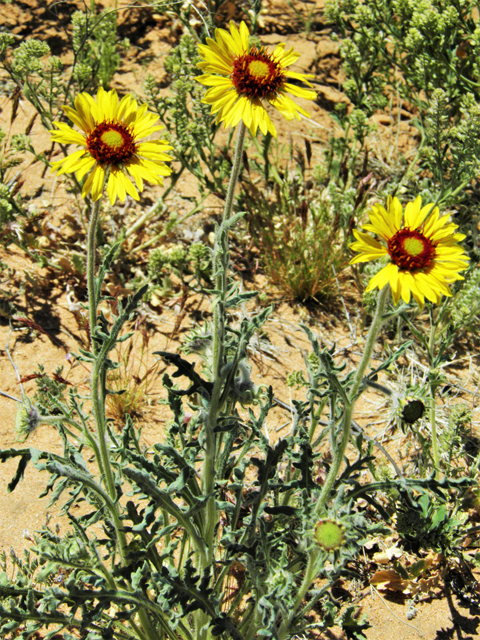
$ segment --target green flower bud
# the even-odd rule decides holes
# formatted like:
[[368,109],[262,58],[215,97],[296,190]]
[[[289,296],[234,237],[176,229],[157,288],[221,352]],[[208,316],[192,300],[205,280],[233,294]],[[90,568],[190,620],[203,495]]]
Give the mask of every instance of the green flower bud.
[[315,528],[315,532],[314,535],[316,540],[320,547],[327,551],[334,551],[339,549],[343,546],[345,539],[345,527],[333,520],[328,519],[319,521]]
[[24,397],[23,402],[18,402],[17,406],[16,421],[16,426],[17,440],[23,442],[28,438],[31,433],[33,433],[42,420],[38,410],[28,399]]

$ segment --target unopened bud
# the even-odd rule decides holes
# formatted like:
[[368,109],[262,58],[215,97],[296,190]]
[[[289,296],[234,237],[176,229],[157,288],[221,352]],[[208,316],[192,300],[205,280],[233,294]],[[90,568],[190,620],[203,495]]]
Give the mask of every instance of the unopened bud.
[[345,538],[345,527],[333,520],[328,519],[319,521],[315,528],[315,532],[314,535],[316,540],[320,547],[327,551],[334,551],[339,549],[343,546]]

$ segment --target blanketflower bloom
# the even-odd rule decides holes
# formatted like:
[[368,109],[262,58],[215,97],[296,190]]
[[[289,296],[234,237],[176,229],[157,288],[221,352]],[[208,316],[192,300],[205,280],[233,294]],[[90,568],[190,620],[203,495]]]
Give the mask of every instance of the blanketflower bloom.
[[53,141],[69,145],[79,145],[83,148],[52,164],[52,172],[57,170],[59,175],[66,173],[75,173],[79,181],[90,171],[82,189],[82,198],[91,193],[92,200],[97,201],[102,195],[106,168],[109,168],[107,191],[112,205],[117,197],[124,202],[127,193],[136,200],[140,199],[138,192],[126,173],[132,176],[139,191],[143,191],[143,180],[162,185],[163,181],[162,177],[170,175],[171,169],[164,163],[172,159],[165,151],[172,148],[165,140],[140,141],[164,127],[156,124],[159,116],[147,111],[148,104],[138,107],[137,103],[129,93],[119,100],[115,89],[108,92],[101,88],[97,92],[96,101],[88,93],[80,93],[75,100],[75,109],[68,106],[61,107],[69,119],[81,129],[83,133],[78,132],[65,123],[53,122],[57,129],[51,131]]
[[458,226],[449,221],[449,215],[441,216],[438,208],[432,203],[422,207],[421,196],[407,204],[403,213],[401,202],[395,197],[388,197],[387,209],[376,203],[368,213],[370,222],[362,228],[375,234],[379,240],[357,230],[353,231],[356,241],[350,244],[350,248],[361,253],[351,260],[350,264],[373,261],[379,258],[388,258],[388,264],[371,278],[366,290],[381,289],[389,283],[395,305],[401,298],[408,304],[411,294],[421,309],[424,305],[425,298],[434,303],[439,303],[442,295],[451,296],[450,283],[464,278],[459,273],[467,268],[469,260],[462,247],[456,244],[464,239],[465,235],[455,232]]
[[300,119],[300,114],[309,117],[308,113],[291,99],[288,94],[309,100],[315,99],[316,95],[314,91],[289,83],[288,78],[305,82],[308,86],[312,86],[308,81],[313,75],[294,72],[286,69],[301,56],[291,48],[285,51],[285,44],[278,44],[271,54],[263,46],[259,49],[249,44],[249,31],[247,25],[242,20],[239,30],[231,20],[228,31],[223,29],[215,29],[216,40],[207,37],[206,44],[197,46],[204,61],[197,64],[205,73],[196,80],[209,87],[202,101],[211,105],[213,114],[217,113],[216,123],[224,122],[224,129],[229,125],[235,126],[242,119],[254,137],[259,127],[264,135],[268,131],[276,138],[276,131],[265,107],[265,102],[269,103],[283,115],[287,120]]

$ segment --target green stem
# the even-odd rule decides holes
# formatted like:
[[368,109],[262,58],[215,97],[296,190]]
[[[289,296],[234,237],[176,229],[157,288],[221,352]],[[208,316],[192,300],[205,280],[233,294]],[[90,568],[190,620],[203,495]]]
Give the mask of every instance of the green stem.
[[[111,464],[107,440],[105,410],[104,383],[105,375],[104,358],[99,355],[98,346],[93,338],[97,320],[97,293],[95,283],[95,257],[96,233],[100,209],[101,197],[94,204],[89,223],[87,239],[87,280],[89,307],[89,316],[92,353],[96,356],[92,370],[91,389],[92,411],[96,428],[98,447],[94,447],[97,462],[101,475],[104,479],[110,501],[109,506],[116,531],[118,543],[118,549],[122,566],[127,566],[126,553],[127,542],[117,507],[117,496],[114,475]],[[138,611],[143,630],[148,640],[155,640],[157,636],[156,632],[145,609],[142,608]],[[105,173],[103,189],[108,181],[109,172],[108,168]]]
[[[108,494],[112,502],[114,511],[113,518],[118,537],[120,557],[124,566],[126,563],[125,553],[126,539],[116,507],[117,497],[113,471],[111,466],[106,437],[106,423],[104,406],[102,402],[103,394],[99,388],[104,366],[104,359],[98,357],[98,347],[93,338],[97,316],[97,294],[95,284],[95,243],[96,233],[101,201],[100,197],[94,204],[89,223],[87,242],[87,278],[91,343],[92,353],[97,356],[92,369],[91,389],[92,411],[96,428],[98,447],[94,447],[97,462],[101,475],[104,479]],[[105,173],[104,187],[108,179],[108,172]]]
[[101,394],[99,382],[102,374],[103,363],[96,360],[93,366],[91,385],[92,387],[91,393],[92,397],[92,409],[97,432],[100,456],[99,464],[109,494],[112,500],[116,501],[116,492],[113,471],[111,467],[107,441],[105,412],[103,404],[101,401]]
[[431,369],[434,365],[434,358],[435,344],[437,325],[432,309],[430,309],[430,320],[431,326],[429,340],[427,348],[428,353],[429,365]]
[[317,560],[320,553],[320,549],[316,547],[312,547],[308,553],[308,561],[304,577],[299,589],[293,606],[288,617],[284,619],[280,626],[278,633],[278,640],[284,640],[289,634],[289,628],[296,612],[301,605],[307,592],[317,575]]
[[383,322],[383,316],[387,297],[390,290],[389,286],[385,286],[380,292],[378,297],[376,311],[367,337],[363,354],[356,372],[350,393],[349,401],[344,410],[343,420],[342,437],[336,451],[332,452],[334,456],[333,461],[315,509],[315,514],[318,516],[324,508],[324,504],[328,499],[342,463],[344,455],[350,436],[353,412],[359,388],[371,357],[378,333]]
[[[329,497],[341,466],[350,435],[353,411],[357,397],[358,392],[368,364],[370,360],[378,333],[384,320],[383,317],[386,301],[390,288],[386,285],[381,291],[378,297],[376,311],[366,341],[364,352],[360,361],[350,392],[349,402],[344,408],[342,438],[336,449],[333,453],[334,459],[321,493],[315,508],[315,516],[318,517],[324,510],[324,506]],[[294,604],[288,617],[282,621],[278,634],[278,640],[284,640],[289,633],[289,629],[296,612],[301,605],[317,573],[317,562],[320,552],[319,548],[313,547],[308,551],[308,561],[303,580],[298,590]]]
[[96,325],[97,315],[97,303],[95,287],[95,259],[96,237],[96,231],[100,209],[101,197],[93,205],[88,228],[87,241],[87,282],[89,306],[89,324],[91,341],[92,353],[96,355],[98,348],[93,338],[94,329]]
[[436,423],[436,410],[435,389],[434,385],[431,385],[430,409],[429,411],[431,428],[432,432],[432,446],[433,458],[435,470],[435,477],[438,481],[440,467],[439,463],[438,444],[437,432]]
[[[213,343],[213,367],[214,385],[221,386],[220,372],[223,364],[224,322],[225,321],[223,304],[218,304],[219,298],[224,302],[226,295],[226,287],[228,279],[229,249],[228,232],[217,234],[214,250],[214,260],[217,290],[219,291],[214,311],[217,317],[214,328]],[[229,220],[232,212],[235,190],[238,180],[242,159],[246,127],[242,120],[239,127],[230,181],[228,186],[222,222],[224,224]]]
[[[440,468],[439,464],[438,441],[436,423],[436,400],[435,400],[437,384],[431,382],[430,387],[430,401],[429,414],[432,433],[432,449],[435,472],[435,477],[438,481]],[[428,354],[430,373],[434,364],[434,357],[435,343],[437,324],[433,315],[433,311],[430,312],[431,328],[428,346]]]
[[[91,390],[92,410],[94,418],[98,440],[99,458],[97,455],[97,461],[101,475],[104,479],[108,493],[114,503],[116,499],[116,491],[113,472],[111,467],[106,438],[106,424],[103,397],[104,395],[99,383],[103,379],[104,359],[96,357],[92,371]],[[98,346],[93,338],[97,321],[97,293],[95,283],[95,260],[96,234],[101,202],[101,196],[93,205],[89,223],[87,239],[87,279],[91,344],[92,353],[98,357]],[[105,172],[103,188],[107,185],[109,174],[108,168]],[[119,536],[125,537],[123,533],[119,532]]]
[[[205,540],[209,558],[209,562],[213,561],[214,547],[213,543],[216,520],[216,515],[214,491],[215,471],[215,456],[216,444],[214,430],[220,408],[220,399],[222,388],[222,377],[221,372],[223,367],[225,334],[225,303],[227,292],[229,257],[228,231],[221,227],[218,232],[215,240],[213,261],[216,281],[216,298],[214,302],[213,317],[212,373],[213,379],[213,389],[205,424],[205,454],[202,477],[202,488],[205,496],[210,496],[206,509]],[[232,212],[235,190],[241,166],[246,128],[242,120],[239,127],[231,175],[227,192],[222,224],[225,224],[230,218]]]
[[[106,426],[103,385],[105,375],[103,358],[96,358],[92,371],[91,390],[92,408],[98,439],[99,451],[100,455],[97,459],[101,474],[104,478],[110,498],[116,502],[116,491],[113,471],[111,466],[106,437]],[[98,346],[93,337],[97,321],[97,306],[98,294],[95,283],[95,255],[97,226],[102,198],[100,197],[93,205],[89,223],[87,239],[87,279],[91,344],[92,353],[98,357]],[[109,168],[107,167],[104,177],[102,192],[108,182],[109,174]]]

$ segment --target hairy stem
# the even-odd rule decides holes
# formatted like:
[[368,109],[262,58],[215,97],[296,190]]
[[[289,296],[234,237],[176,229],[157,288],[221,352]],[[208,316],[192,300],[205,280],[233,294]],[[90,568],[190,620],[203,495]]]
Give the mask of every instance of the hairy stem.
[[[92,410],[97,434],[98,448],[94,447],[98,466],[105,483],[108,494],[115,508],[116,516],[114,520],[119,542],[119,550],[123,565],[125,563],[124,550],[126,542],[115,504],[117,498],[113,471],[111,465],[109,452],[106,437],[106,430],[105,409],[103,401],[103,394],[99,383],[103,375],[104,365],[104,359],[98,356],[98,346],[93,338],[97,319],[97,293],[95,283],[95,240],[101,202],[101,197],[93,205],[89,224],[87,242],[87,279],[91,344],[92,353],[97,356],[92,368],[91,389]],[[108,172],[106,172],[104,180],[104,188],[108,178]]]
[[96,324],[97,314],[97,310],[95,284],[95,261],[96,233],[100,209],[101,199],[100,197],[94,204],[92,209],[88,228],[87,241],[87,282],[89,306],[89,326],[90,332],[92,353],[96,355],[98,347],[93,338],[93,335]]
[[[341,466],[350,435],[352,423],[353,411],[359,389],[372,354],[377,336],[382,323],[386,300],[390,288],[386,285],[381,291],[378,297],[376,311],[367,338],[364,352],[361,359],[350,391],[349,400],[344,409],[342,435],[340,442],[333,453],[334,459],[315,509],[315,516],[320,516],[324,509]],[[278,640],[284,640],[289,634],[290,626],[296,612],[301,605],[317,573],[317,562],[320,552],[319,548],[313,547],[308,551],[308,561],[303,580],[298,590],[294,604],[288,616],[281,623],[278,634]]]
[[[210,496],[206,509],[206,516],[205,539],[210,563],[213,559],[213,543],[216,520],[216,514],[214,493],[215,469],[215,454],[216,446],[214,429],[216,425],[218,414],[221,408],[220,399],[223,384],[221,372],[223,367],[225,334],[225,303],[227,292],[228,279],[229,251],[228,234],[227,230],[220,228],[215,241],[213,261],[216,281],[216,298],[214,302],[213,317],[213,332],[212,359],[213,387],[205,427],[206,436],[205,443],[205,454],[202,477],[202,487],[204,495]],[[235,190],[241,166],[246,128],[242,121],[239,127],[231,175],[226,198],[223,219],[223,225],[231,218]]]
[[[95,258],[96,234],[100,209],[101,197],[93,205],[88,229],[87,244],[87,280],[89,307],[89,316],[92,353],[96,356],[92,371],[91,390],[92,410],[97,434],[98,448],[94,447],[97,463],[102,477],[105,483],[110,501],[109,506],[117,536],[119,553],[122,565],[127,566],[126,552],[127,542],[117,505],[117,496],[114,476],[107,439],[104,386],[105,382],[105,360],[99,353],[98,346],[94,339],[94,334],[97,321],[97,294],[95,280]],[[158,636],[145,609],[140,608],[138,612],[143,632],[148,640],[155,640]],[[108,180],[108,169],[104,179],[104,188]],[[144,638],[143,633],[139,638]]]
[[432,448],[433,458],[435,470],[435,477],[438,481],[439,477],[439,471],[440,469],[438,447],[438,441],[436,423],[436,402],[435,398],[436,390],[436,386],[431,384],[431,392],[429,412],[430,422],[432,434]]
[[[435,473],[435,477],[438,481],[440,468],[439,462],[438,443],[436,420],[436,400],[435,400],[437,385],[438,383],[430,382],[430,400],[429,413],[432,435],[432,450]],[[431,323],[431,328],[428,346],[428,354],[430,370],[431,372],[434,365],[434,359],[435,343],[437,324],[433,315],[433,312],[430,313]]]
[[389,287],[385,286],[381,291],[378,297],[376,311],[366,340],[364,352],[357,369],[350,393],[349,400],[344,409],[343,419],[342,436],[335,452],[333,452],[334,458],[318,501],[315,510],[317,517],[324,510],[324,506],[328,499],[336,479],[342,463],[344,455],[350,436],[354,406],[357,398],[357,394],[372,354],[376,339],[380,328],[383,322],[383,315],[387,296],[389,292]]
[[[97,433],[99,454],[97,458],[100,472],[105,482],[109,496],[114,502],[116,498],[116,492],[113,472],[111,467],[106,438],[106,428],[105,411],[103,399],[103,389],[99,388],[104,376],[104,359],[97,358],[93,366],[91,384],[91,391],[92,409]],[[89,223],[87,241],[87,280],[89,307],[89,318],[92,353],[98,357],[98,346],[94,338],[94,334],[97,321],[97,294],[95,282],[95,261],[96,233],[102,197],[100,198],[93,205]],[[108,178],[108,172],[106,172],[104,180],[104,188]]]

